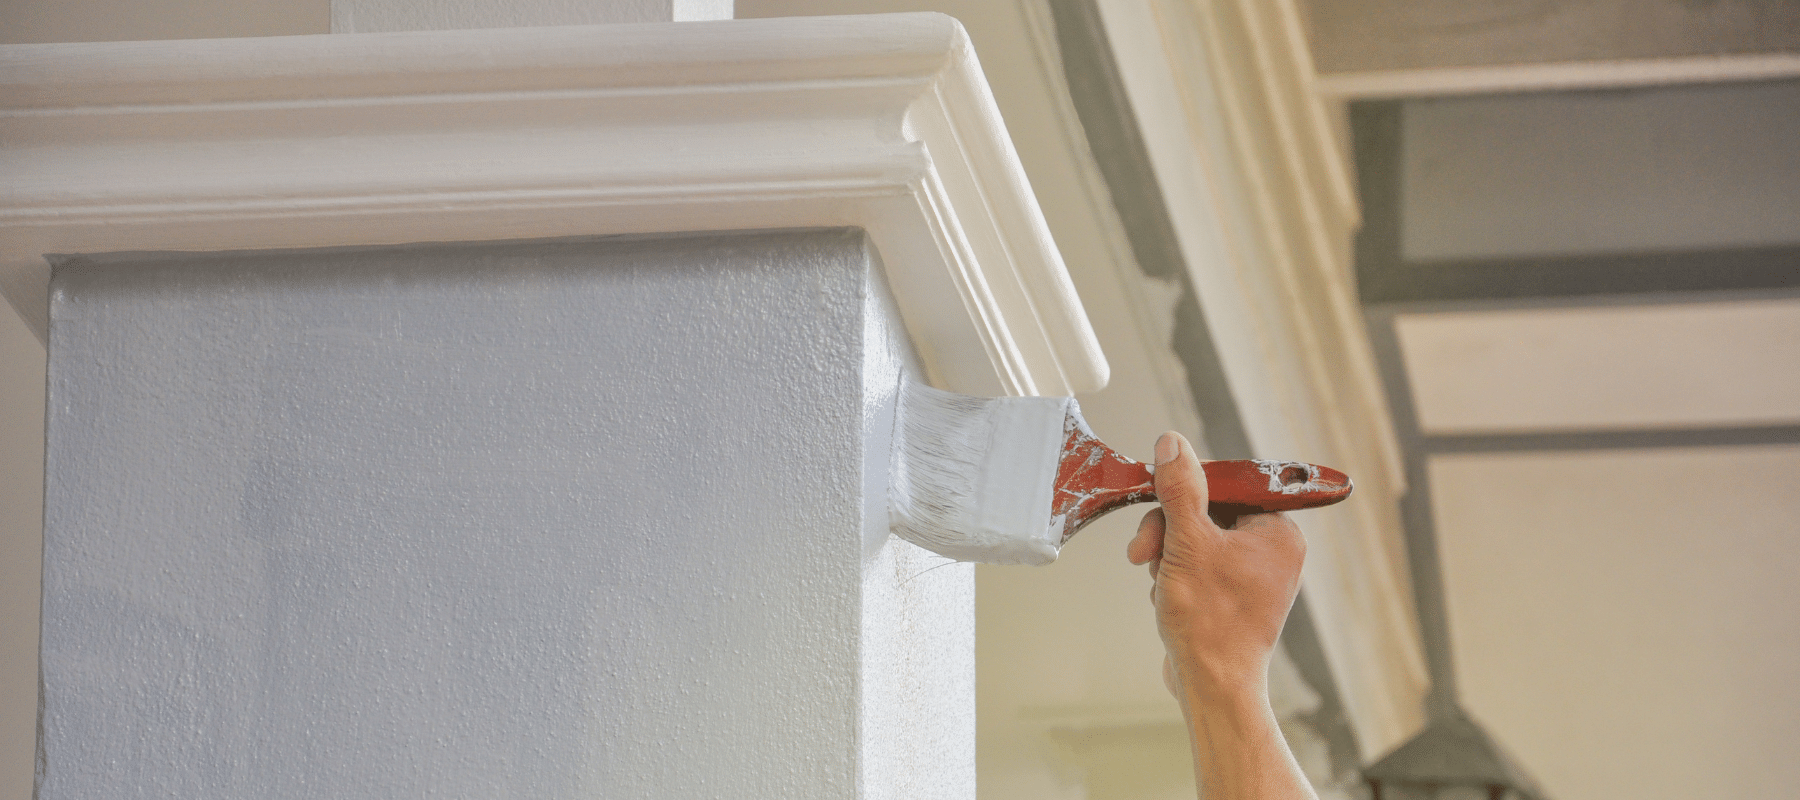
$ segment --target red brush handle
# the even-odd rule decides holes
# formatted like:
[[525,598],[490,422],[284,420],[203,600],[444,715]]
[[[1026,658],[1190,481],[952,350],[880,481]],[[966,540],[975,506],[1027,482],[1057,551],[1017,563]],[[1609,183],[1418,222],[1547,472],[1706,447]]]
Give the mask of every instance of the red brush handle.
[[[1347,475],[1334,469],[1305,463],[1255,460],[1208,461],[1202,465],[1208,482],[1209,504],[1215,515],[1233,517],[1247,513],[1296,510],[1330,505],[1344,500],[1354,487]],[[1064,541],[1087,523],[1112,510],[1130,504],[1156,500],[1150,466],[1122,456],[1083,430],[1084,426],[1072,426],[1063,448],[1052,503],[1052,516],[1063,518]]]

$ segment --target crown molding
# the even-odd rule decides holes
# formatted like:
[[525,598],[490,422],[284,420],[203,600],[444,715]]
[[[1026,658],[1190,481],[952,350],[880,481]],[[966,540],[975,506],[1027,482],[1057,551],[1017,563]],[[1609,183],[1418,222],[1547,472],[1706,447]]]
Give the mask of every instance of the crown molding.
[[1351,245],[1359,219],[1349,171],[1318,94],[1298,8],[1292,0],[1099,0],[1099,8],[1151,161],[1250,444],[1257,453],[1331,464],[1355,476],[1358,493],[1333,513],[1307,517],[1309,545],[1304,595],[1358,744],[1365,753],[1386,752],[1424,725],[1423,701],[1429,682],[1412,596],[1399,501],[1406,488],[1404,465],[1355,289]]
[[864,227],[880,253],[907,327],[937,385],[971,393],[1067,395],[1105,386],[1107,366],[960,23],[938,13],[873,16],[0,47],[0,287],[43,336],[49,254],[144,250],[224,250],[491,240],[579,235],[830,226]]

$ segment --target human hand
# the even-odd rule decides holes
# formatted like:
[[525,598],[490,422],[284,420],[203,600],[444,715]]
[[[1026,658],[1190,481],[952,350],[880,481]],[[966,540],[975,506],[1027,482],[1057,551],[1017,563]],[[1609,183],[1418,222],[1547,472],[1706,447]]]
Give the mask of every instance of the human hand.
[[1283,513],[1245,514],[1223,528],[1208,516],[1208,488],[1200,463],[1186,439],[1170,431],[1157,440],[1154,482],[1161,507],[1147,512],[1127,550],[1132,564],[1148,564],[1154,583],[1150,593],[1167,653],[1163,674],[1171,692],[1186,704],[1188,690],[1210,694],[1263,693],[1269,660],[1298,590],[1306,544],[1299,530]]

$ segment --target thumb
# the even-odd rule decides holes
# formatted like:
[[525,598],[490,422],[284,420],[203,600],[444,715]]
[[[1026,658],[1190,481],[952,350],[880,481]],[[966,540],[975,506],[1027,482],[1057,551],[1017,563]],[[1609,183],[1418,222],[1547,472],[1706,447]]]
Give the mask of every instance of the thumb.
[[1153,481],[1157,497],[1171,525],[1190,524],[1210,524],[1207,514],[1208,504],[1208,489],[1205,475],[1191,445],[1178,433],[1172,431],[1162,434],[1155,446],[1155,467]]

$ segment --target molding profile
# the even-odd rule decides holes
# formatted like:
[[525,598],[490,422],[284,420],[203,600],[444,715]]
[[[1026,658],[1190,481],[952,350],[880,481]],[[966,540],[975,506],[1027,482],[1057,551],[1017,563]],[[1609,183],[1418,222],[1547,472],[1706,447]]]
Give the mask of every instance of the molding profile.
[[896,15],[175,41],[0,46],[0,288],[43,337],[48,271],[45,255],[130,250],[228,250],[493,240],[581,235],[842,226],[867,229],[933,384],[973,394],[1066,395],[1104,387],[1109,370],[959,22],[939,14]]
[[1309,549],[1304,597],[1362,753],[1384,753],[1421,729],[1429,680],[1413,599],[1399,501],[1407,489],[1404,464],[1356,292],[1351,241],[1360,221],[1349,169],[1318,93],[1298,7],[1292,0],[1100,0],[1099,7],[1155,173],[1251,446],[1257,454],[1332,464],[1355,476],[1358,492],[1334,513],[1308,517]]

